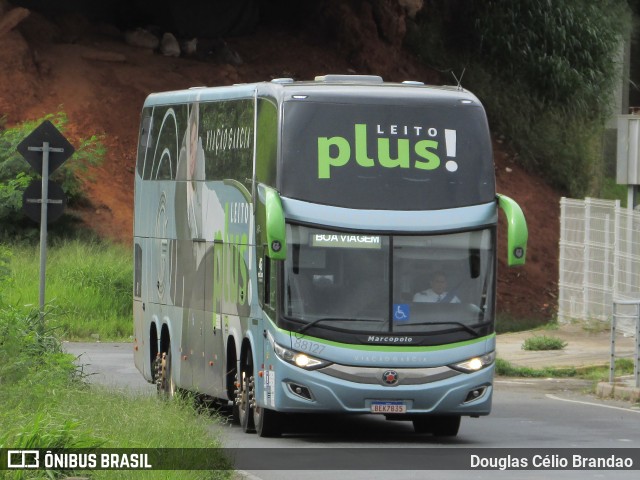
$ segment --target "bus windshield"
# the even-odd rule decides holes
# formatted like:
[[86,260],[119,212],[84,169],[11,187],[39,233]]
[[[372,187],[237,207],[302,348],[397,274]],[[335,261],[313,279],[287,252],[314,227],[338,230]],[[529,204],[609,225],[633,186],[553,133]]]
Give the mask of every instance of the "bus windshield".
[[431,235],[370,235],[321,229],[289,224],[287,228],[287,241],[291,250],[284,264],[284,318],[301,325],[296,331],[303,333],[318,329],[364,334],[389,333],[418,335],[447,330],[463,330],[473,333],[475,328],[492,321],[495,263],[492,251],[494,228],[449,234]]

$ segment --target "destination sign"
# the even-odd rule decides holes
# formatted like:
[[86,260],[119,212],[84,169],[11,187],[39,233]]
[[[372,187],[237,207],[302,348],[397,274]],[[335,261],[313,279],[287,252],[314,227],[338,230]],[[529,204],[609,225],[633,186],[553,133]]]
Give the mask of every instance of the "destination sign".
[[312,234],[311,245],[315,247],[353,248],[360,248],[381,249],[381,237],[379,236],[358,235],[350,234],[337,234],[317,233],[319,234]]

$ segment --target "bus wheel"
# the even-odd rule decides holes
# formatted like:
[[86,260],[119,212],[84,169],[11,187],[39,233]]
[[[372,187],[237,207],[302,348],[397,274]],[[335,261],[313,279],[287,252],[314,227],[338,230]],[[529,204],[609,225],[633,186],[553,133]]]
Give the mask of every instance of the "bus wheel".
[[239,404],[238,397],[239,387],[239,383],[238,374],[235,365],[236,365],[235,356],[227,364],[234,365],[233,369],[228,372],[228,376],[227,381],[234,387],[229,397],[232,398],[232,407],[230,419],[231,423],[237,425],[241,425],[240,419]]
[[[255,397],[255,383],[252,383],[252,387],[253,391],[251,397],[253,400],[253,418],[256,431],[260,437],[279,437],[282,432],[282,428],[281,424],[283,415],[277,411],[258,406]],[[256,374],[254,378],[259,378]]]
[[425,415],[414,419],[413,424],[415,433],[423,434],[424,433],[431,433],[430,425],[430,417]]
[[282,432],[281,424],[282,416],[279,412],[265,408],[256,405],[254,408],[254,422],[257,433],[261,437],[277,437],[281,436]]
[[249,351],[247,362],[241,364],[241,370],[240,370],[237,384],[236,397],[235,401],[238,407],[238,413],[240,424],[244,432],[249,433],[255,432],[255,428],[253,418],[253,414],[251,406],[254,400],[249,396],[253,389],[250,385],[253,380],[252,375],[253,367],[251,358],[251,354]]
[[171,350],[169,347],[167,352],[161,352],[156,359],[156,381],[157,391],[159,395],[165,398],[170,398],[174,397],[176,390],[172,367],[171,354]]
[[435,436],[440,437],[452,437],[457,435],[461,420],[461,416],[428,416],[424,416],[413,420],[414,431],[417,433],[431,433]]
[[235,400],[233,403],[230,420],[232,424],[239,425],[241,424],[240,417],[239,405],[238,405]]

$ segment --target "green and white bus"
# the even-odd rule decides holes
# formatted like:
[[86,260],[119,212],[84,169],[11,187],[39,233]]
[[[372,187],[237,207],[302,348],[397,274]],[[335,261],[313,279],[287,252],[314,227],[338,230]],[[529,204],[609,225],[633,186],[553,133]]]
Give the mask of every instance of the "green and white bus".
[[[460,88],[426,86],[418,82],[387,83],[377,76],[327,75],[308,82],[281,78],[269,82],[158,93],[147,97],[142,112],[135,177],[134,292],[135,364],[147,380],[168,396],[183,388],[233,405],[234,417],[246,431],[269,437],[282,433],[282,416],[292,412],[372,413],[413,422],[416,431],[443,436],[457,435],[461,416],[475,417],[490,414],[495,357],[496,235],[499,207],[507,216],[509,265],[524,264],[528,231],[522,211],[512,199],[496,194],[491,142],[485,111],[476,96]],[[439,300],[429,298],[438,283],[447,285]]]

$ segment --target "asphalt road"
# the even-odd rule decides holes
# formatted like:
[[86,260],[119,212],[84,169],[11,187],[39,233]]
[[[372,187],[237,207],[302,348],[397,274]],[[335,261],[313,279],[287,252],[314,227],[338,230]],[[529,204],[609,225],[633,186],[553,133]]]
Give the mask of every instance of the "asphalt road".
[[[240,427],[226,422],[224,417],[212,420],[211,428],[228,448],[281,448],[289,456],[294,449],[313,448],[310,452],[321,456],[327,448],[326,469],[331,467],[331,455],[337,452],[348,452],[355,448],[369,448],[392,457],[410,449],[420,449],[421,454],[433,454],[438,448],[461,449],[467,454],[476,452],[482,456],[482,449],[499,448],[504,455],[546,448],[607,448],[624,455],[624,448],[640,448],[640,410],[625,402],[600,400],[592,395],[590,382],[546,379],[539,380],[496,378],[493,410],[490,416],[477,419],[464,418],[458,437],[448,440],[415,434],[410,422],[392,422],[375,415],[347,416],[292,416],[288,423],[288,433],[281,438],[267,439],[243,433]],[[580,479],[589,478],[638,479],[639,471],[576,470],[566,471],[509,470],[439,471],[438,472],[401,470],[320,470],[252,470],[242,474],[249,478],[257,477],[266,480],[303,478],[307,480],[347,478],[351,480],[365,479],[462,478],[545,478]],[[125,390],[154,394],[155,388],[144,380],[133,365],[131,344],[95,343],[65,343],[66,350],[77,356],[91,382]]]

